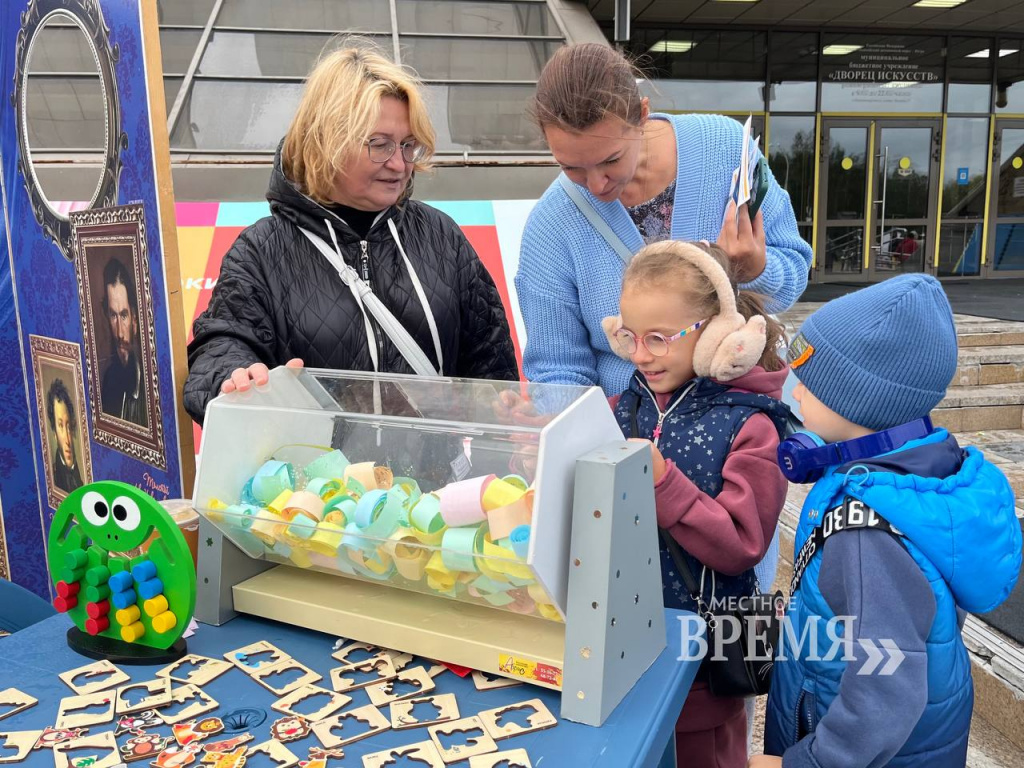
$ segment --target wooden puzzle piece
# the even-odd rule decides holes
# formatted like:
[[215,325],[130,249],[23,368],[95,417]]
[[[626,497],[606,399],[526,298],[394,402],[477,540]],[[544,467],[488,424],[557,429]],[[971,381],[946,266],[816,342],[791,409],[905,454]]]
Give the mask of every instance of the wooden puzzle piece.
[[185,684],[190,684],[202,687],[234,667],[232,663],[195,654],[190,654],[154,673],[157,678],[167,678],[173,681]]
[[[448,693],[433,696],[413,698],[394,702],[390,704],[390,714],[392,729],[399,730],[425,726],[456,720],[460,718],[457,700],[455,694]],[[424,705],[434,707],[434,714],[428,718],[417,717],[416,707],[420,706],[421,710]]]
[[298,764],[300,768],[327,768],[327,762],[326,758],[319,758],[315,759],[300,760]]
[[[28,730],[24,731],[0,732],[0,764],[20,762],[25,759],[36,743],[43,732],[42,730]],[[11,755],[11,749],[15,750]]]
[[[383,706],[398,701],[419,696],[434,689],[435,685],[433,680],[427,673],[425,667],[414,667],[397,674],[395,678],[366,688],[366,692],[374,706]],[[414,690],[407,690],[411,686]]]
[[[116,710],[118,715],[135,713],[136,712],[164,707],[170,704],[172,700],[171,689],[171,681],[165,678],[157,678],[151,680],[132,684],[118,688],[116,692]],[[138,701],[133,703],[126,695],[130,692],[135,692],[140,690],[145,691],[146,695]]]
[[266,641],[259,641],[224,654],[224,658],[239,668],[248,675],[280,663],[291,658],[291,656]]
[[231,752],[211,752],[204,755],[201,762],[212,764],[213,768],[242,768],[245,764],[247,758],[248,750],[243,746]]
[[[329,749],[337,747],[342,747],[386,730],[390,730],[390,722],[374,705],[366,705],[334,716],[313,725],[312,730],[323,745]],[[346,726],[352,732],[354,723],[362,723],[369,726],[368,730],[348,736],[344,735]],[[334,733],[335,729],[341,731],[342,735]]]
[[258,753],[266,754],[272,762],[276,763],[276,768],[293,768],[299,761],[297,756],[293,754],[290,750],[278,741],[274,739],[270,739],[260,744],[250,748],[247,753],[247,758]]
[[499,676],[494,676],[478,670],[474,670],[472,674],[472,679],[477,690],[492,690],[523,685],[523,682]]
[[38,703],[37,699],[15,688],[11,687],[0,692],[0,720],[12,716],[33,706]]
[[[72,696],[63,698],[60,703],[55,727],[59,729],[67,729],[107,723],[113,720],[115,708],[115,697],[113,691],[103,691],[84,696]],[[102,707],[101,711],[73,714],[89,707]]]
[[[330,655],[344,666],[359,663],[386,656],[390,659],[393,654],[384,649],[379,648],[375,646],[359,642],[348,643]],[[362,658],[352,658],[361,654]]]
[[308,754],[311,761],[317,761],[321,760],[325,761],[329,759],[343,759],[345,756],[344,750],[340,748],[330,749],[315,745],[308,748]]
[[[323,679],[322,676],[293,659],[289,658],[277,664],[259,670],[250,674],[252,679],[277,696],[284,696],[304,686],[318,682]],[[267,681],[291,670],[297,670],[301,673],[299,677],[286,684],[277,686]]]
[[71,768],[67,753],[80,749],[100,749],[105,751],[105,755],[90,764],[89,768],[113,768],[121,763],[121,759],[116,741],[112,732],[107,731],[95,735],[82,737],[63,742],[53,747],[53,755],[55,768]]
[[185,685],[174,689],[171,698],[171,703],[178,704],[185,704],[193,699],[197,700],[172,715],[158,714],[165,725],[172,725],[192,719],[215,709],[219,706],[218,702],[199,688],[193,685]]
[[526,750],[521,749],[507,750],[469,758],[469,768],[533,768]]
[[388,651],[388,653],[396,672],[400,672],[409,666],[415,659],[414,655],[407,653],[397,653]]
[[[313,685],[306,685],[284,696],[271,706],[272,709],[285,714],[300,717],[311,723],[317,722],[324,719],[351,702],[351,697]],[[322,707],[310,713],[295,711],[294,707],[304,701],[315,696],[325,696],[329,698]]]
[[175,741],[182,746],[221,733],[224,729],[224,724],[219,718],[211,717],[196,721],[192,720],[185,722],[174,723],[171,727]]
[[458,720],[428,727],[428,732],[431,739],[445,763],[459,762],[474,756],[497,751],[497,744],[487,732],[480,718],[474,716]]
[[138,730],[135,735],[122,744],[119,749],[122,761],[127,763],[145,759],[152,759],[164,750],[170,744],[170,739],[155,733],[146,733]]
[[311,723],[301,716],[292,715],[288,717],[279,719],[272,724],[270,728],[270,732],[272,739],[282,742],[287,742],[299,740],[308,736],[311,730]]
[[[397,676],[397,672],[390,657],[386,656],[378,657],[332,669],[330,673],[333,689],[338,692],[346,693],[392,679]],[[376,677],[365,679],[360,679],[360,675],[370,675],[375,673]]]
[[362,758],[363,768],[392,768],[400,758],[404,761],[403,765],[415,764],[424,766],[424,768],[445,768],[445,764],[433,742],[428,740],[416,743],[368,754]]
[[[478,713],[478,717],[483,721],[488,732],[493,738],[497,740],[554,727],[558,724],[557,718],[553,716],[541,699],[537,698]],[[516,712],[528,713],[528,726],[524,726],[516,722],[509,721],[507,715]]]
[[202,749],[202,745],[198,742],[194,742],[184,746],[173,744],[169,746],[158,755],[156,760],[150,763],[153,768],[182,768],[189,765],[195,761],[197,755]]
[[147,710],[142,712],[125,715],[120,717],[114,732],[116,737],[117,736],[127,732],[146,729],[161,726],[162,722],[156,710]]
[[432,679],[449,670],[443,665],[438,663],[434,663],[427,669],[427,673]]
[[[59,675],[59,679],[67,685],[78,695],[87,695],[113,687],[130,680],[130,676],[107,660],[100,660],[88,665],[67,671]],[[87,678],[101,678],[90,682],[76,680],[83,676]]]
[[235,750],[238,746],[248,743],[254,739],[253,734],[246,732],[227,739],[206,743],[202,746],[205,752],[230,752]]
[[59,729],[55,727],[48,727],[43,729],[34,746],[33,749],[51,749],[56,745],[66,741],[79,738],[87,732],[88,728],[64,729]]

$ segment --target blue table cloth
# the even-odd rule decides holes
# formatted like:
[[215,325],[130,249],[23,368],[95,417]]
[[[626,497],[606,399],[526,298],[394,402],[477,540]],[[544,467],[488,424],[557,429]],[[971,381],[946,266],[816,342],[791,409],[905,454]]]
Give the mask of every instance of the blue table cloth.
[[[498,741],[499,749],[526,748],[534,765],[547,768],[659,766],[672,742],[675,723],[700,662],[681,660],[680,612],[666,610],[667,647],[600,729],[560,719],[555,728]],[[60,614],[0,640],[0,690],[12,686],[40,700],[36,706],[0,721],[0,732],[39,729],[54,725],[60,699],[74,694],[56,675],[92,662],[67,648],[65,634],[71,623]],[[331,689],[329,670],[339,665],[331,656],[335,637],[267,620],[241,616],[220,627],[200,625],[198,632],[188,640],[189,652],[220,659],[224,653],[260,640],[267,640],[325,678],[316,685]],[[428,694],[455,692],[462,717],[532,698],[540,698],[557,718],[560,710],[560,695],[554,691],[527,685],[489,691],[477,691],[471,679],[446,671],[435,679],[436,689]],[[206,716],[224,717],[235,709],[250,708],[266,711],[266,721],[254,728],[252,746],[268,739],[271,722],[285,716],[269,708],[275,696],[235,668],[203,687],[221,705]],[[362,755],[429,739],[426,727],[397,731],[390,730],[344,747],[345,759],[328,761],[328,768],[360,767]],[[20,766],[27,768],[53,768],[53,756],[49,750],[34,750]],[[135,683],[151,679],[163,665],[121,667]],[[308,747],[321,745],[312,732],[306,738],[285,744],[301,761],[308,758]],[[353,700],[346,709],[370,703],[365,690],[351,692]],[[92,726],[88,735],[114,729],[116,722]],[[694,658],[698,640],[692,639],[686,657]],[[150,730],[170,737],[170,727],[162,726]],[[130,765],[148,768],[148,760]],[[132,734],[118,736],[119,746]],[[259,756],[258,766],[271,764]],[[226,732],[209,740],[228,738]]]

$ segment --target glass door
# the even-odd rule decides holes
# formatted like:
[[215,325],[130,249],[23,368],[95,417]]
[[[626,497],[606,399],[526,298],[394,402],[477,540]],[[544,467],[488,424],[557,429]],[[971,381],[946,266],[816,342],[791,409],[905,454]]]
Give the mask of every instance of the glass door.
[[872,124],[870,120],[826,120],[822,120],[821,152],[819,159],[821,170],[820,176],[818,241],[815,250],[822,255],[820,262],[824,280],[845,281],[866,279],[865,231],[868,223],[868,184],[871,162],[869,140]]
[[1007,276],[1024,271],[1024,121],[1000,120],[996,122],[994,156],[999,160],[992,175],[992,205],[993,213],[988,242],[986,273],[991,276]]
[[876,173],[873,192],[874,200],[873,220],[871,224],[872,239],[871,277],[876,281],[902,273],[931,272],[933,264],[938,167],[941,148],[939,123],[932,121],[875,121]]

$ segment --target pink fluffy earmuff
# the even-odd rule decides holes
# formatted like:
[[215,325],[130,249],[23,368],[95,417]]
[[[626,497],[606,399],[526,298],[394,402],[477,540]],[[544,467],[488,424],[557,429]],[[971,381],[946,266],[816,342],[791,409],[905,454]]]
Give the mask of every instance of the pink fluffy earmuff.
[[[696,375],[723,381],[733,380],[749,372],[761,359],[767,342],[765,318],[757,314],[747,321],[737,310],[736,297],[727,274],[715,258],[696,244],[677,241],[659,243],[659,247],[670,247],[682,258],[708,277],[719,299],[720,311],[703,328],[694,349],[693,366]],[[610,316],[602,319],[602,326],[613,352],[624,359],[631,358],[619,345],[615,335],[622,326],[621,316]]]

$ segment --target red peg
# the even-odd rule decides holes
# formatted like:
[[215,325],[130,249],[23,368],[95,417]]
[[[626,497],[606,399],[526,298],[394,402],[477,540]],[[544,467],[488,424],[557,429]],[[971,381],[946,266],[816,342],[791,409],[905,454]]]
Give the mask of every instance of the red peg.
[[86,611],[88,616],[93,619],[99,619],[110,613],[110,605],[109,601],[105,600],[101,602],[91,602],[86,604]]
[[91,618],[86,621],[85,624],[86,631],[91,635],[96,635],[105,630],[109,627],[109,619],[105,617],[101,617],[99,618]]
[[77,598],[73,596],[65,597],[58,596],[54,599],[53,604],[56,610],[61,613],[65,613],[77,605]]
[[58,595],[63,598],[75,597],[80,591],[80,586],[79,582],[73,582],[69,583],[65,581],[57,581],[56,590]]

